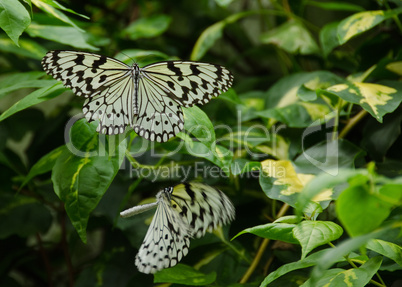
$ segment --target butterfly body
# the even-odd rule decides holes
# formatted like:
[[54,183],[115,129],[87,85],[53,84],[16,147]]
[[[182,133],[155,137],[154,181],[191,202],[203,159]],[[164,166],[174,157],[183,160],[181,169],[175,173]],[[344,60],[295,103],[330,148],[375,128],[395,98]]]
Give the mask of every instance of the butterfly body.
[[156,195],[157,203],[136,206],[120,213],[122,217],[126,217],[134,215],[157,206],[157,209],[148,230],[143,242],[136,256],[135,264],[139,270],[144,273],[153,273],[164,268],[173,267],[189,252],[190,238],[204,236],[207,230],[211,231],[221,225],[226,224],[233,220],[235,215],[233,206],[228,197],[219,190],[204,184],[198,183],[184,183],[176,186],[163,189]]
[[83,108],[83,113],[88,121],[99,120],[98,131],[109,135],[124,133],[126,127],[131,126],[137,134],[152,141],[165,142],[183,129],[184,125],[183,113],[181,107],[190,107],[196,104],[205,104],[212,98],[227,90],[232,85],[233,77],[227,69],[221,66],[207,63],[184,61],[168,61],[151,64],[141,68],[136,63],[130,66],[115,59],[91,53],[55,50],[47,53],[42,62],[45,71],[58,80],[62,81],[66,87],[71,88],[75,94],[86,98]]

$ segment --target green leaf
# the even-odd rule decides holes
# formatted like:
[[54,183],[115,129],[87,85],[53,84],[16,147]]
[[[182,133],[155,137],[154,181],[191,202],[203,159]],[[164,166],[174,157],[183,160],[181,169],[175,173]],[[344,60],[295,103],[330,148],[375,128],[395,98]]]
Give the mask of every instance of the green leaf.
[[[65,7],[56,1],[54,0],[40,0],[40,2],[44,3],[60,10],[68,12],[76,15],[88,20],[90,19],[88,16],[78,13],[70,9]],[[37,4],[35,2],[39,2],[39,0],[34,1],[34,2],[35,6]]]
[[367,286],[367,285],[371,279],[375,274],[381,265],[383,259],[379,256],[370,259],[358,268],[352,268],[347,270],[337,269],[334,271],[331,269],[324,272],[317,280],[317,281],[312,278],[305,282],[302,286],[307,287],[321,286],[332,287],[346,286],[361,287]]
[[[317,260],[322,257],[323,254],[325,254],[326,250],[322,250],[315,253],[305,258],[295,262],[290,263],[283,265],[274,271],[269,274],[263,281],[260,286],[260,287],[264,287],[269,285],[272,282],[282,276],[292,271],[306,268],[311,267],[317,264]],[[339,260],[336,261],[345,261],[341,259]]]
[[84,32],[85,31],[80,28],[63,13],[57,9],[56,10],[56,6],[54,2],[51,6],[52,1],[32,0],[33,4],[40,9],[65,23],[66,23],[72,26],[78,30],[82,32]]
[[318,175],[306,184],[301,192],[298,197],[296,205],[298,213],[302,212],[313,198],[324,191],[324,190],[333,188],[338,185],[347,182],[351,178],[358,175],[363,175],[367,176],[368,173],[366,169],[357,170],[351,169],[341,169],[337,171],[335,177],[332,172],[330,173],[322,173]]
[[[334,141],[328,141],[319,142],[315,145],[307,149],[294,161],[294,165],[298,168],[300,172],[311,174],[318,174],[324,171],[333,175],[337,174],[340,168],[354,168],[357,160],[366,154],[362,149],[348,141],[344,140],[336,140]],[[308,136],[308,132],[302,136],[304,136],[304,137]],[[317,130],[313,130],[311,133],[317,132]]]
[[184,123],[185,121],[184,127],[187,131],[193,135],[202,143],[206,145],[209,149],[213,149],[214,144],[215,146],[216,139],[214,127],[209,118],[199,107],[195,106],[189,108],[183,108],[184,116]]
[[383,116],[388,113],[393,112],[398,107],[402,100],[402,84],[394,82],[384,82],[387,86],[378,84],[354,82],[354,83],[343,84],[335,85],[325,90],[332,93],[349,102],[358,104],[380,122],[382,122]]
[[[270,100],[266,102],[266,108],[282,108],[297,103],[301,99],[310,101],[312,99],[307,99],[299,96],[299,90],[303,85],[311,89],[326,88],[346,81],[344,79],[330,72],[324,71],[316,71],[314,72],[302,72],[289,75],[282,78],[273,85],[271,87],[264,97]],[[259,115],[263,116],[262,111]],[[295,121],[288,121],[293,123]]]
[[338,28],[338,38],[341,45],[345,43],[352,38],[362,33],[371,29],[379,24],[385,20],[397,15],[402,12],[402,9],[396,9],[394,10],[385,11],[381,10],[373,11],[368,11],[360,12],[346,18],[339,23]]
[[21,186],[20,185],[20,189],[24,186],[33,178],[38,175],[51,171],[59,156],[64,153],[66,149],[66,148],[65,144],[53,150],[41,158],[33,165]]
[[233,152],[224,147],[220,145],[216,145],[213,150],[212,150],[204,144],[200,142],[196,141],[192,141],[191,144],[186,143],[186,153],[196,157],[204,158],[218,166],[220,169],[216,167],[211,167],[211,169],[203,169],[204,174],[224,176],[230,176],[230,167],[233,157]]
[[261,168],[261,163],[257,161],[249,161],[243,158],[238,158],[233,161],[230,168],[232,174],[235,175],[239,175],[250,172],[260,170]]
[[241,235],[246,233],[250,233],[258,236],[264,238],[275,240],[279,240],[293,244],[299,244],[298,240],[294,237],[293,233],[293,229],[296,225],[295,224],[281,223],[268,223],[270,224],[260,225],[245,229],[234,236],[231,240],[233,240],[237,237]]
[[212,272],[207,274],[201,272],[187,265],[182,264],[178,264],[171,268],[161,270],[154,275],[154,283],[172,283],[185,285],[196,286],[200,286],[211,285],[216,279],[216,272]]
[[389,215],[393,206],[391,202],[386,201],[382,199],[382,194],[381,189],[377,192],[374,193],[369,185],[358,182],[356,185],[352,185],[343,191],[337,199],[336,210],[339,219],[346,230],[351,236],[356,236],[368,233],[378,228],[381,224]]
[[383,160],[389,150],[399,138],[401,134],[402,113],[393,113],[388,116],[384,118],[384,123],[379,123],[373,119],[368,121],[363,131],[363,137],[361,142],[361,146],[365,149],[372,159],[379,162]]
[[303,221],[296,225],[293,230],[293,234],[296,239],[300,242],[302,249],[302,259],[305,258],[308,253],[317,247],[328,243],[337,239],[342,235],[343,231],[341,227],[335,223],[328,221]]
[[315,120],[319,119],[326,120],[330,120],[326,117],[331,111],[328,105],[324,104],[301,102],[297,102],[283,107],[270,109],[258,112],[254,112],[258,115],[263,118],[271,119],[275,119],[289,126],[290,127],[301,128],[310,126]]
[[326,10],[339,11],[353,11],[358,12],[366,10],[362,7],[358,5],[348,3],[344,2],[325,2],[313,1],[309,0],[306,4],[318,7]]
[[312,271],[311,276],[314,283],[321,278],[327,269],[328,269],[334,264],[342,260],[343,262],[345,256],[347,256],[353,251],[365,245],[367,241],[373,238],[377,238],[389,230],[389,228],[385,228],[374,232],[370,233],[343,241],[342,243],[338,245],[334,248],[328,249],[322,251],[319,257],[317,257],[315,262],[315,266]]
[[332,268],[330,269],[323,272],[323,273],[318,280],[313,283],[311,283],[312,281],[313,280],[309,279],[303,283],[300,287],[307,287],[326,286],[330,286],[329,284],[331,280],[339,274],[345,271],[344,269],[338,268]]
[[77,48],[95,50],[99,49],[91,45],[87,42],[85,33],[80,31],[73,27],[59,26],[45,25],[31,24],[26,31],[31,37],[38,37],[53,41],[67,45]]
[[[314,178],[314,175],[308,174],[296,173],[296,172],[291,162],[286,160],[266,160],[261,163],[261,169],[259,181],[261,187],[264,192],[269,198],[279,200],[288,204],[293,207],[295,206],[300,193],[306,184]],[[331,189],[324,189],[321,196],[314,198],[315,202],[327,201],[331,199],[332,191]]]
[[[108,188],[117,173],[125,155],[126,141],[122,141],[119,145],[116,152],[110,153],[102,143],[101,137],[105,137],[96,132],[97,122],[88,123],[85,119],[81,119],[74,124],[70,131],[72,144],[68,144],[69,150],[64,150],[62,154],[58,157],[52,171],[52,180],[55,192],[64,203],[66,211],[74,227],[78,233],[82,241],[86,244],[86,229],[90,213],[93,211]],[[72,154],[70,150],[75,151]]]
[[396,244],[382,240],[378,239],[373,239],[368,242],[366,246],[369,249],[389,258],[395,261],[398,265],[402,266],[402,247]]
[[66,90],[61,83],[56,82],[52,87],[47,86],[39,89],[31,93],[16,103],[7,110],[3,112],[0,116],[0,122],[12,115],[22,110],[42,102],[53,98],[58,96]]
[[324,57],[327,57],[333,49],[341,45],[337,37],[338,28],[339,22],[333,22],[328,24],[327,24],[320,30],[319,37]]
[[205,54],[214,44],[217,40],[221,38],[223,34],[223,30],[227,25],[235,22],[244,17],[259,13],[259,11],[247,11],[245,12],[238,13],[230,16],[225,19],[214,24],[205,29],[199,37],[192,51],[190,58],[193,61],[197,61],[201,59]]
[[130,24],[128,27],[123,30],[123,35],[127,35],[129,39],[134,40],[145,38],[153,38],[158,36],[164,33],[168,28],[172,20],[172,17],[167,15],[153,15],[149,17],[143,17]]
[[21,35],[31,22],[30,14],[22,3],[18,0],[2,0],[0,3],[0,28],[3,29],[14,43],[15,45],[19,46],[18,40]]
[[314,39],[309,32],[300,21],[291,20],[261,35],[260,39],[262,43],[275,45],[291,54],[300,54],[302,55],[315,54],[319,52],[319,48]]
[[[32,72],[14,73],[10,74],[6,74],[2,76],[2,80],[0,83],[0,98],[2,98],[8,94],[12,92],[21,88],[38,88],[46,86],[49,86],[49,82],[46,80],[37,80],[45,74],[44,72],[34,71],[30,71]],[[54,85],[54,80],[53,83]]]
[[30,58],[38,60],[41,60],[48,50],[35,41],[28,39],[19,39],[19,47],[16,47],[12,40],[7,38],[0,38],[0,51],[10,53],[24,57]]

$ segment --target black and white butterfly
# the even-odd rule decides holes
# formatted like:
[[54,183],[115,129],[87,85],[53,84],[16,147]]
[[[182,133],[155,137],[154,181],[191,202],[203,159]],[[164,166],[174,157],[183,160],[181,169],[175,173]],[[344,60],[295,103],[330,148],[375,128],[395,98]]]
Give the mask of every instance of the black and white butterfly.
[[226,224],[233,220],[235,216],[235,209],[229,198],[221,191],[210,186],[200,183],[184,183],[175,186],[166,188],[160,191],[156,196],[157,202],[133,207],[120,213],[121,217],[127,217],[135,215],[156,207],[157,209],[141,246],[135,260],[135,264],[140,272],[147,273],[154,273],[162,269],[172,267],[178,263],[188,252],[191,237],[201,237],[205,235],[206,231],[211,231],[222,225]]
[[72,89],[77,96],[84,96],[86,100],[83,107],[83,112],[88,122],[96,120],[100,121],[97,131],[109,135],[124,133],[126,127],[131,126],[137,134],[151,141],[165,142],[183,129],[184,125],[183,113],[181,107],[190,107],[196,104],[205,104],[212,98],[229,89],[233,81],[233,76],[225,67],[213,64],[187,61],[170,61],[154,63],[141,68],[136,63],[131,66],[112,58],[91,53],[55,50],[48,52],[41,62],[45,71],[56,79],[62,81],[65,86]]

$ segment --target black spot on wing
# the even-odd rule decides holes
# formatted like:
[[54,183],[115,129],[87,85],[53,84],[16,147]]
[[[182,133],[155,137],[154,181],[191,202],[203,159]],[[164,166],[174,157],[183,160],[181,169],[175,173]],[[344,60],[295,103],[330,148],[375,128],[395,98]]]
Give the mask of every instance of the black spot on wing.
[[172,61],[168,61],[167,64],[167,68],[171,71],[175,73],[175,75],[180,77],[182,76],[182,72],[180,68],[176,67]]
[[77,54],[77,56],[75,60],[73,61],[78,65],[83,65],[83,62],[85,58],[84,54]]

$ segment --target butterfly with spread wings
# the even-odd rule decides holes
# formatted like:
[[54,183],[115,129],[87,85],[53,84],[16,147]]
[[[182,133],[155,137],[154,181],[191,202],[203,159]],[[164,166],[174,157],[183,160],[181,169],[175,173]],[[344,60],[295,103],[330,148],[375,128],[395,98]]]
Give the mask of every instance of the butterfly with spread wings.
[[205,235],[206,231],[211,231],[217,228],[232,221],[235,216],[235,210],[233,205],[229,198],[221,191],[205,184],[192,182],[193,183],[185,183],[163,189],[156,196],[157,201],[153,203],[136,206],[121,212],[121,217],[127,217],[135,215],[156,207],[157,209],[141,246],[136,257],[135,264],[140,272],[147,273],[154,273],[162,269],[172,267],[178,263],[188,253],[190,242],[190,238],[195,237],[199,238]]
[[41,62],[45,71],[56,79],[62,81],[65,86],[72,89],[75,94],[86,98],[83,108],[83,113],[89,122],[99,120],[98,132],[110,135],[124,133],[126,127],[131,126],[137,134],[151,141],[165,142],[182,130],[184,126],[183,113],[181,107],[190,107],[196,104],[206,104],[212,97],[216,97],[221,93],[226,91],[232,86],[233,76],[225,67],[213,64],[187,61],[168,61],[151,64],[141,68],[136,64],[129,66],[115,59],[100,55],[84,52],[55,50],[48,52]]

